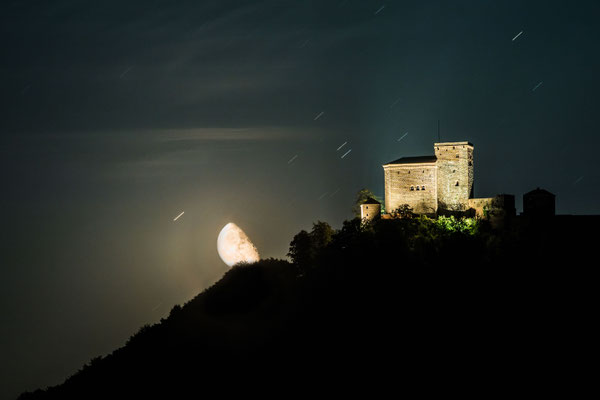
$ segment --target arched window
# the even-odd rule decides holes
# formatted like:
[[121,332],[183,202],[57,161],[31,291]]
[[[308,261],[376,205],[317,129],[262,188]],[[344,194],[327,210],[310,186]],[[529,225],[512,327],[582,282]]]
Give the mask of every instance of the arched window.
[[419,186],[416,186],[416,190],[419,191],[420,190]]
[[457,180],[455,186],[459,186],[459,182]]
[[411,191],[414,191],[414,187],[412,185],[410,188]]
[[421,190],[425,190],[425,186],[423,186],[422,185]]

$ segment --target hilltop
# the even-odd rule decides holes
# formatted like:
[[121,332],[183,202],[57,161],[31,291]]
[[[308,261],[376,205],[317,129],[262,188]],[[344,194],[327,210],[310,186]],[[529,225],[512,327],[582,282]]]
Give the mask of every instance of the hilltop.
[[322,222],[314,223],[311,232],[300,231],[291,241],[290,261],[271,259],[235,266],[219,281],[182,306],[174,306],[168,317],[153,326],[145,325],[121,348],[106,356],[95,358],[60,385],[21,395],[20,399],[72,398],[116,398],[187,394],[251,395],[273,393],[286,397],[304,390],[335,395],[365,393],[369,396],[418,388],[477,393],[480,386],[488,387],[486,393],[512,393],[521,385],[546,385],[553,380],[556,391],[573,390],[568,384],[574,375],[583,373],[576,363],[577,354],[586,351],[590,265],[577,264],[594,239],[579,228],[568,230],[564,224],[515,224],[496,231],[483,221],[442,217],[434,220],[422,217],[361,223],[359,219],[346,221],[339,231]]

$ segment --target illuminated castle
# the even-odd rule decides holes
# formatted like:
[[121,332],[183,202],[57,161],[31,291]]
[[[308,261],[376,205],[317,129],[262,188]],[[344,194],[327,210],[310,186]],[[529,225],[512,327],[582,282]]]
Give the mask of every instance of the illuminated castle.
[[487,211],[492,210],[507,212],[514,214],[514,195],[501,195],[491,198],[473,199],[474,177],[473,145],[468,141],[458,142],[434,143],[434,156],[404,157],[383,165],[385,181],[385,210],[389,213],[407,204],[414,213],[420,214],[435,215],[442,211],[466,211],[471,210],[475,215],[486,216]]

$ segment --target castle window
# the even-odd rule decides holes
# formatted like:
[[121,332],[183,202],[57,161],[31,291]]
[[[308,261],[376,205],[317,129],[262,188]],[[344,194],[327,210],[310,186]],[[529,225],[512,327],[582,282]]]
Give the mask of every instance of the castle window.
[[455,186],[459,186],[459,182],[457,180]]
[[416,185],[416,190],[419,191],[420,190],[418,185],[417,187]]
[[414,191],[414,187],[412,185],[410,188],[411,191]]
[[469,161],[468,164],[470,166],[472,166],[472,161]]
[[421,190],[425,190],[425,186],[423,186],[422,185]]
[[455,146],[453,146],[453,151],[455,148]]
[[459,158],[459,154],[456,154],[456,158]]
[[366,206],[366,209],[368,209],[368,206]]

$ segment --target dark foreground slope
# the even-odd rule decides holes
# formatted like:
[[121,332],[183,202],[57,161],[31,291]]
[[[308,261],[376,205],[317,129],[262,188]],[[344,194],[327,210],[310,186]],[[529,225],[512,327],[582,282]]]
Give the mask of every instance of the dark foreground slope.
[[357,220],[345,223],[343,229],[303,247],[300,234],[293,243],[295,263],[271,259],[232,268],[221,280],[182,307],[176,306],[161,323],[141,328],[124,347],[103,358],[98,358],[58,386],[21,395],[21,399],[68,398],[139,398],[160,395],[171,398],[193,396],[275,394],[286,397],[309,390],[313,395],[378,394],[440,391],[467,394],[534,394],[546,389],[573,394],[589,375],[580,357],[590,353],[591,299],[591,264],[581,262],[596,237],[583,232],[582,225],[572,229],[550,223],[540,227],[526,224],[496,232],[481,227],[459,231],[423,219],[382,221],[364,229]]

